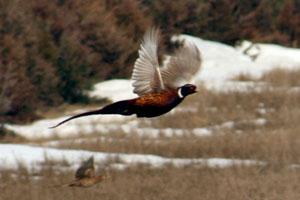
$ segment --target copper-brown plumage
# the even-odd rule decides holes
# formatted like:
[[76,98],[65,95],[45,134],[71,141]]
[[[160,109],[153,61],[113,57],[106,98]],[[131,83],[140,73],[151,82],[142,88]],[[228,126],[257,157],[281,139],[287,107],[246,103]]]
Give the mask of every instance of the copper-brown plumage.
[[188,83],[193,76],[199,71],[201,63],[201,57],[200,52],[194,44],[187,43],[170,57],[169,62],[166,66],[162,67],[159,65],[157,53],[159,38],[159,30],[152,28],[145,33],[144,38],[139,50],[139,56],[134,65],[132,76],[134,91],[139,97],[132,99],[120,101],[110,104],[100,109],[79,114],[66,119],[55,126],[50,128],[54,128],[68,121],[85,116],[99,114],[110,114],[131,115],[136,114],[137,117],[155,117],[168,112],[179,104],[187,96],[196,92],[196,86]]
[[170,101],[172,99],[177,97],[177,92],[172,90],[167,90],[165,91],[158,92],[156,93],[152,93],[146,94],[138,98],[133,99],[132,102],[134,104],[137,106],[141,106],[150,105],[161,107],[159,106],[165,106],[166,102]]

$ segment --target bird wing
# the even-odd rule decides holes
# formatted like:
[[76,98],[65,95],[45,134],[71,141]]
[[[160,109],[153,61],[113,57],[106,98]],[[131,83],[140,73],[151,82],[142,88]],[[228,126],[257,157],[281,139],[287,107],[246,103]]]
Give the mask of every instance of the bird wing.
[[159,39],[159,29],[152,28],[145,33],[142,43],[139,50],[139,56],[134,65],[132,76],[134,91],[132,91],[140,96],[144,94],[164,89],[164,86],[159,66],[157,52],[158,45]]
[[169,63],[161,70],[162,78],[164,81],[166,87],[171,88],[176,88],[181,86],[187,83],[189,83],[194,76],[200,69],[202,60],[201,58],[201,54],[199,50],[195,44],[191,43],[186,43],[185,45],[176,51],[174,56],[171,56]]
[[81,179],[86,177],[90,178],[95,176],[94,162],[94,158],[92,157],[91,157],[86,161],[82,163],[82,164],[77,170],[75,174],[75,178],[77,179]]

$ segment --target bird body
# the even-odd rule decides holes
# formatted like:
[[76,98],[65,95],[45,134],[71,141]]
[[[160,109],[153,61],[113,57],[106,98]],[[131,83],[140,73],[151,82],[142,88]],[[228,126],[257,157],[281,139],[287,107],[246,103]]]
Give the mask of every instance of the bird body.
[[110,104],[100,109],[87,112],[76,115],[69,118],[50,128],[54,128],[73,119],[85,116],[99,114],[110,114],[131,115],[136,114],[137,117],[155,117],[167,113],[183,101],[185,97],[196,92],[196,86],[188,83],[193,76],[199,71],[201,63],[201,56],[197,47],[193,43],[180,48],[170,59],[169,64],[164,67],[160,67],[158,61],[157,51],[159,39],[159,30],[152,28],[145,33],[144,38],[139,51],[139,58],[136,60],[133,71],[132,76],[134,91],[139,97],[132,99],[120,101]]
[[175,91],[167,90],[169,91],[163,91],[156,93],[150,93],[137,98],[128,101],[129,106],[129,110],[132,110],[137,116],[138,117],[147,117],[149,118],[158,116],[168,112],[173,108],[179,104],[184,99],[179,97],[177,92]]
[[139,117],[155,117],[163,114],[168,112],[169,111],[174,107],[179,104],[182,100],[182,99],[178,97],[177,92],[171,91],[166,91],[168,92],[163,92],[159,93],[146,95],[141,98],[139,98],[135,100],[136,110],[136,115]]
[[87,161],[83,162],[81,166],[78,168],[75,174],[75,180],[67,185],[67,186],[74,187],[89,187],[101,182],[107,178],[106,175],[96,175],[95,173],[94,162],[94,158],[92,157],[90,157]]
[[87,177],[85,178],[74,180],[72,183],[68,184],[68,186],[73,187],[90,187],[98,183],[102,182],[105,178],[103,175],[98,175],[100,176],[96,176],[92,178]]
[[99,110],[97,114],[114,114],[129,115],[136,114],[137,117],[155,117],[163,114],[169,111],[174,107],[180,103],[184,99],[179,97],[177,92],[169,90],[167,91],[163,91],[155,93],[150,93],[134,99],[120,101],[109,105]]

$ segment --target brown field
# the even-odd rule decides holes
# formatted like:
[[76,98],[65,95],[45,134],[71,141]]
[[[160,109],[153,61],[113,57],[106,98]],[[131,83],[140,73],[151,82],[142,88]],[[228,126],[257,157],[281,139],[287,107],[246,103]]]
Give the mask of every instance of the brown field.
[[[220,93],[209,91],[204,88],[196,95],[187,99],[180,107],[194,107],[196,111],[183,111],[150,120],[141,120],[142,126],[156,128],[172,127],[177,128],[214,127],[212,136],[198,137],[192,134],[181,136],[151,138],[141,137],[134,133],[129,135],[121,132],[115,132],[108,135],[95,134],[86,138],[85,142],[80,143],[76,142],[77,138],[69,139],[58,148],[79,149],[108,152],[142,153],[160,155],[168,157],[193,158],[210,158],[215,157],[226,158],[249,159],[264,161],[268,164],[261,166],[236,166],[225,168],[216,168],[188,166],[181,168],[171,166],[155,169],[144,166],[133,166],[123,171],[109,170],[110,179],[94,187],[84,189],[63,187],[57,186],[64,184],[73,179],[73,171],[68,171],[64,173],[48,167],[37,174],[30,174],[24,169],[17,172],[9,171],[0,172],[1,187],[0,199],[20,199],[24,200],[49,199],[83,199],[87,200],[100,199],[120,199],[124,200],[147,199],[190,199],[221,199],[238,200],[242,199],[293,200],[300,199],[300,89],[299,71],[290,72],[286,71],[275,70],[265,75],[260,81],[270,86],[257,91],[241,92],[234,91],[226,93]],[[38,141],[38,145],[50,141]],[[243,77],[245,81],[251,80]],[[226,127],[226,124],[234,124]]]
[[59,200],[68,199],[122,199],[126,200],[151,199],[225,199],[275,199],[300,199],[299,189],[300,190],[299,182],[300,176],[299,170],[293,170],[285,168],[267,167],[268,168],[239,167],[235,167],[224,169],[215,169],[205,168],[197,169],[190,167],[182,169],[174,168],[170,166],[163,169],[152,170],[144,167],[134,168],[123,171],[115,172],[111,172],[111,179],[93,187],[89,188],[76,188],[60,187],[56,185],[67,182],[73,177],[71,173],[53,176],[53,171],[45,171],[40,174],[42,178],[41,180],[29,178],[26,174],[17,178],[10,178],[7,173],[2,179],[4,183],[1,187],[1,199],[22,199],[26,200],[53,199]]

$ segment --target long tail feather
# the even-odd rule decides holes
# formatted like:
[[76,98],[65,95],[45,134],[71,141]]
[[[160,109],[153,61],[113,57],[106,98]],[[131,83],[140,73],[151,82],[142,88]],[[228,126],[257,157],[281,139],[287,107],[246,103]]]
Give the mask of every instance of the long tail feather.
[[75,115],[61,122],[54,126],[48,128],[55,128],[69,121],[77,118],[91,115],[102,114],[114,114],[127,115],[131,115],[135,112],[131,107],[128,100],[124,100],[126,101],[120,101],[106,106],[101,109],[92,111],[90,111]]
[[102,113],[98,112],[102,110],[94,110],[96,111],[91,111],[87,112],[72,116],[73,117],[68,118],[65,120],[64,120],[56,125],[51,127],[48,128],[52,128],[50,129],[55,128],[67,122],[76,118],[77,118],[90,115],[100,114]]

